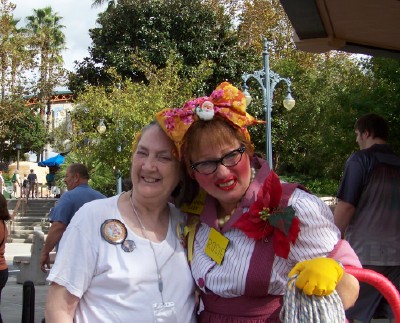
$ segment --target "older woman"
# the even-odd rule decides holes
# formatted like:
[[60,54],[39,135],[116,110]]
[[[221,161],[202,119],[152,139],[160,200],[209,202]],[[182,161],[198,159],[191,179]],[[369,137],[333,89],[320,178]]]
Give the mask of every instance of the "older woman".
[[253,147],[246,127],[260,122],[247,113],[243,93],[225,81],[209,96],[188,101],[181,109],[166,109],[157,114],[157,119],[168,136],[175,142],[186,166],[188,174],[202,190],[191,205],[182,208],[199,215],[200,223],[195,230],[185,230],[196,234],[194,240],[189,238],[189,248],[192,274],[201,293],[203,308],[200,315],[200,322],[278,322],[282,300],[288,281],[287,276],[297,275],[296,285],[307,295],[328,295],[336,289],[343,301],[345,307],[352,305],[358,294],[358,283],[355,277],[345,274],[338,260],[347,265],[361,266],[358,259],[348,244],[340,239],[340,233],[334,224],[332,212],[322,201],[294,184],[281,184],[277,175],[270,169],[265,161],[254,156]]
[[77,212],[63,236],[60,250],[48,278],[51,283],[46,304],[46,322],[194,322],[194,286],[184,250],[178,238],[176,227],[185,222],[185,217],[168,202],[172,192],[178,185],[180,177],[180,166],[176,156],[176,150],[172,142],[164,133],[158,124],[153,123],[144,128],[138,140],[132,157],[131,176],[133,187],[131,191],[110,198],[87,203]]

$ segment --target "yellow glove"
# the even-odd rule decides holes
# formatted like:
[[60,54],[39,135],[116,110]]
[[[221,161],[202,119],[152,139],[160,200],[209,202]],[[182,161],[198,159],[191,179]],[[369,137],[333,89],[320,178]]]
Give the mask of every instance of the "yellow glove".
[[335,289],[337,284],[344,274],[344,270],[340,263],[331,258],[314,258],[314,259],[298,262],[289,273],[288,276],[298,275],[296,282],[296,287],[302,290],[307,295],[325,296],[331,294]]

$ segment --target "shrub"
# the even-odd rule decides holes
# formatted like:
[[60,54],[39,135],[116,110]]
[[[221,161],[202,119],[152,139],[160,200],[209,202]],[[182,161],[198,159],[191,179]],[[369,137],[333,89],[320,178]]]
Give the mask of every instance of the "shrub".
[[337,191],[339,183],[337,180],[324,178],[312,178],[312,177],[295,173],[297,174],[288,174],[280,175],[281,180],[288,182],[297,183],[301,184],[307,188],[310,192],[318,196],[336,196]]

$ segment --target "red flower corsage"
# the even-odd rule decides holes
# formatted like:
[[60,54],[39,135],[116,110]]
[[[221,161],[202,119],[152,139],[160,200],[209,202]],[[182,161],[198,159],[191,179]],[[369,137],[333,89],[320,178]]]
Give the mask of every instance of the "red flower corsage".
[[240,217],[233,226],[241,230],[249,237],[258,240],[263,239],[273,233],[274,235],[273,244],[274,250],[276,255],[283,258],[287,258],[290,250],[290,243],[294,244],[300,230],[299,226],[300,222],[296,216],[294,209],[290,206],[283,208],[279,207],[282,194],[282,187],[278,176],[275,172],[271,171],[257,195],[256,201],[250,206],[249,210]]

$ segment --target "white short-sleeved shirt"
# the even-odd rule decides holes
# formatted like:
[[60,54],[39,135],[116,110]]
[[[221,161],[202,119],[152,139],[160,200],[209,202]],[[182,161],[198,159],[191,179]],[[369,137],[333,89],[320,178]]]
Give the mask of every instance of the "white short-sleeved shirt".
[[[81,298],[75,314],[74,322],[153,322],[153,304],[162,302],[158,286],[157,268],[149,240],[142,238],[127,228],[128,235],[127,239],[134,241],[136,248],[131,252],[126,252],[122,249],[120,244],[115,245],[108,242],[101,236],[100,227],[105,220],[114,219],[124,222],[117,208],[118,195],[111,198],[89,202],[80,209],[73,218],[62,238],[60,251],[57,255],[55,263],[48,277],[48,281],[54,282],[67,288],[70,293]],[[153,243],[163,282],[163,296],[165,302],[174,302],[176,310],[178,322],[195,322],[194,313],[194,284],[186,258],[186,254],[177,236],[177,223],[186,221],[184,215],[170,204],[171,220],[166,239],[160,243]]]

